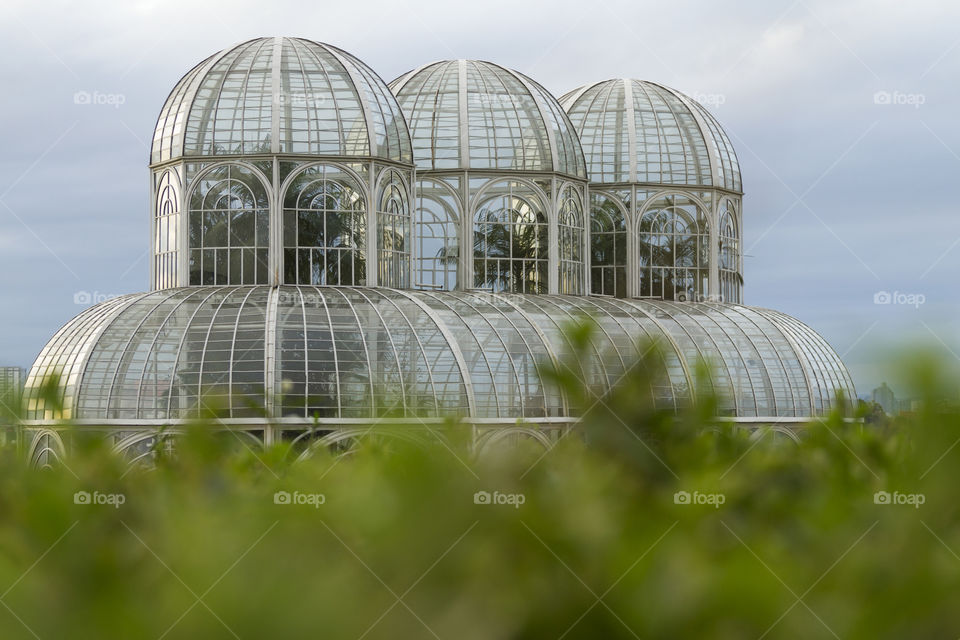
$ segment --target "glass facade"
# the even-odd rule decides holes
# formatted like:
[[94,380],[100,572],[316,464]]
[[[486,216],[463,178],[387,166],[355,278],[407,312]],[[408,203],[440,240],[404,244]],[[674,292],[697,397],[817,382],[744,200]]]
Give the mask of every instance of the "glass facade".
[[738,160],[728,137],[716,120],[703,106],[682,93],[654,83],[628,79],[614,79],[582,87],[560,98],[582,142],[592,188],[604,195],[591,201],[592,228],[607,229],[613,205],[619,205],[635,235],[625,243],[620,261],[626,259],[626,273],[622,284],[612,282],[608,261],[609,252],[595,246],[591,256],[601,261],[595,268],[591,261],[591,292],[622,297],[650,297],[668,299],[741,301],[743,280],[739,249],[742,230],[737,218],[743,191]]
[[626,217],[623,209],[616,197],[597,192],[591,192],[590,206],[591,244],[591,292],[595,294],[625,298],[627,289],[627,240]]
[[728,137],[713,116],[696,101],[675,90],[654,83],[637,80],[617,79],[586,86],[564,95],[560,100],[580,138],[591,182],[604,183],[638,183],[662,185],[715,187],[737,192],[742,190],[738,160]]
[[584,243],[586,232],[584,227],[583,200],[574,187],[568,187],[563,190],[559,207],[558,226],[559,294],[580,295],[584,294]]
[[380,271],[378,282],[380,286],[399,288],[409,288],[410,284],[412,223],[407,186],[399,172],[390,170],[386,173],[380,190],[377,219],[379,242],[378,246],[379,256],[378,264]]
[[697,301],[706,295],[708,288],[709,225],[705,214],[692,199],[677,195],[660,197],[648,205],[640,218],[637,236],[637,251],[639,272],[640,296],[682,301]]
[[150,160],[155,164],[180,158],[272,153],[321,156],[380,157],[402,163],[411,163],[410,139],[396,100],[380,79],[369,67],[348,53],[331,46],[298,38],[262,38],[248,41],[215,54],[192,69],[174,88],[159,115]]
[[719,269],[721,302],[741,303],[740,295],[742,287],[741,266],[740,237],[737,210],[735,205],[729,198],[725,198],[721,205],[718,222],[719,248]]
[[474,260],[474,284],[476,288],[499,292],[546,293],[548,285],[548,225],[545,208],[540,197],[522,183],[510,182],[495,186],[494,195],[488,195],[480,204],[474,218],[473,250]]
[[190,225],[190,285],[267,284],[269,240],[269,205],[266,187],[254,171],[241,165],[228,164],[216,167],[203,175],[195,182],[190,199],[189,215]]
[[410,191],[413,180],[413,157],[406,123],[395,97],[379,76],[356,58],[332,46],[296,38],[259,38],[219,52],[193,68],[171,92],[158,118],[150,160],[154,176],[152,288],[159,289],[188,285],[311,284],[409,286],[411,268]]
[[585,178],[586,170],[577,135],[567,116],[552,95],[534,81],[519,73],[488,62],[473,60],[450,60],[433,63],[407,73],[390,83],[408,122],[417,169],[424,171],[460,169],[554,172]]
[[362,188],[351,174],[339,167],[328,165],[313,165],[296,174],[287,188],[284,200],[283,219],[283,245],[284,281],[290,283],[329,285],[362,285],[366,283],[366,204]]
[[416,262],[414,287],[419,289],[452,290],[458,287],[458,268],[460,252],[459,241],[459,212],[461,208],[456,192],[440,181],[422,179],[417,181],[416,194],[416,208],[414,214],[414,241],[416,245]]
[[[587,277],[586,168],[575,130],[557,100],[538,83],[515,71],[477,60],[452,60],[433,63],[405,74],[390,83],[410,126],[418,184],[415,287],[432,290],[454,290],[457,286],[504,292],[585,294]],[[454,181],[465,188],[458,190],[439,186]]]
[[[152,152],[152,291],[109,300],[83,311],[53,336],[26,380],[25,401],[43,458],[59,455],[52,423],[63,418],[112,429],[142,456],[150,453],[143,432],[214,410],[238,430],[345,428],[388,416],[421,424],[454,416],[514,428],[519,418],[546,425],[576,421],[569,399],[540,379],[541,365],[570,361],[569,324],[589,315],[598,326],[574,372],[595,394],[605,394],[655,341],[649,388],[637,389],[658,407],[675,410],[696,401],[700,392],[716,393],[718,414],[743,421],[801,419],[829,411],[839,394],[856,397],[852,382],[837,354],[810,328],[782,313],[742,306],[742,217],[739,166],[727,136],[705,108],[674,90],[641,81],[615,80],[580,88],[560,102],[527,76],[483,61],[457,60],[432,63],[401,76],[389,88],[369,67],[337,48],[296,38],[261,38],[217,53],[193,68],[173,89],[159,117]],[[40,384],[51,374],[61,374],[61,412],[44,404]],[[698,363],[709,362],[709,375],[697,377]]]
[[180,214],[180,182],[178,174],[173,170],[167,170],[158,174],[155,188],[154,230],[153,234],[154,278],[155,288],[164,288],[177,286],[178,262],[179,253],[177,244],[180,237],[179,227],[181,219]]
[[570,417],[567,400],[540,381],[538,364],[562,359],[572,350],[563,330],[566,323],[589,313],[600,326],[576,375],[599,394],[617,382],[638,357],[646,339],[657,339],[661,347],[651,389],[640,390],[662,407],[674,408],[691,403],[698,360],[714,364],[702,390],[718,394],[720,415],[769,418],[819,415],[830,408],[838,391],[855,398],[852,382],[835,352],[804,324],[777,312],[719,303],[683,303],[584,297],[298,286],[256,287],[188,287],[122,297],[88,309],[61,329],[40,355],[26,383],[31,419],[52,419],[36,393],[43,375],[59,370],[64,375],[64,417],[150,424],[190,417],[200,408],[216,408],[228,419],[246,419],[266,415],[305,422],[379,416],[435,417],[461,415],[485,419]]

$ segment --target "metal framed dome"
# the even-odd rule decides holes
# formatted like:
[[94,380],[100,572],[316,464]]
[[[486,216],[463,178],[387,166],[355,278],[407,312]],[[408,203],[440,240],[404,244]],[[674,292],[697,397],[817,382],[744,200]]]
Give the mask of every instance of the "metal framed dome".
[[[853,383],[838,356],[822,338],[797,320],[773,311],[729,304],[660,302],[591,297],[412,291],[356,287],[186,287],[120,297],[87,309],[57,332],[39,356],[26,382],[27,415],[39,426],[61,417],[96,426],[153,427],[192,417],[201,401],[222,409],[225,423],[263,426],[264,418],[299,429],[370,423],[382,415],[427,420],[455,414],[477,423],[511,425],[521,418],[543,425],[575,421],[564,397],[541,382],[538,364],[565,361],[572,350],[563,328],[570,320],[590,314],[600,327],[577,375],[600,395],[620,380],[650,338],[659,342],[662,368],[647,393],[659,406],[675,408],[691,402],[698,360],[713,364],[707,384],[719,397],[719,414],[743,421],[799,422],[829,410],[839,392],[855,398]],[[43,405],[39,391],[44,377],[57,371],[62,375],[63,416],[54,415]]]
[[581,178],[587,177],[579,140],[567,116],[555,98],[543,87],[525,75],[489,62],[473,60],[449,60],[432,63],[406,73],[390,83],[407,118],[412,137],[415,162],[418,170],[511,170],[560,173]]
[[152,165],[180,158],[261,154],[266,153],[381,158],[403,163],[412,163],[408,131],[394,96],[374,70],[350,54],[332,46],[299,38],[274,37],[253,39],[223,50],[201,62],[183,77],[169,95],[157,121],[151,153]]
[[[152,154],[152,291],[112,299],[82,312],[57,332],[40,353],[25,383],[26,429],[35,433],[32,458],[45,460],[67,425],[108,433],[117,449],[148,456],[156,435],[214,408],[221,426],[263,442],[339,439],[384,420],[422,427],[458,416],[472,426],[475,440],[522,431],[547,446],[579,420],[568,398],[541,379],[541,364],[567,364],[595,394],[602,395],[619,382],[651,340],[658,344],[649,388],[637,389],[660,407],[675,409],[697,401],[698,390],[715,392],[717,417],[742,423],[799,425],[831,409],[839,395],[855,398],[852,380],[835,351],[810,328],[783,313],[739,305],[742,282],[740,174],[736,156],[720,125],[697,102],[657,84],[617,79],[583,87],[563,98],[571,117],[543,87],[521,74],[487,62],[460,60],[432,63],[401,76],[388,87],[370,68],[340,49],[298,38],[260,38],[226,49],[195,66],[173,89],[158,119]],[[588,315],[598,324],[586,354],[575,362],[565,324]],[[50,374],[60,374],[60,403],[48,403]],[[703,377],[696,371],[700,360],[710,364]]]
[[633,79],[612,79],[581,87],[560,98],[580,138],[592,183],[638,183],[722,188],[739,194],[743,190],[738,159],[729,138],[715,118],[698,102],[678,91],[655,83]]

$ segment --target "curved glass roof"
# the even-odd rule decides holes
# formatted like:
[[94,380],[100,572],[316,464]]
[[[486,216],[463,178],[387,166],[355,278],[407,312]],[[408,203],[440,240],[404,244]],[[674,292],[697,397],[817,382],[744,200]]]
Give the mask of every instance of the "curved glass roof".
[[183,157],[270,153],[383,158],[412,164],[409,135],[396,99],[379,76],[357,58],[332,46],[303,39],[278,37],[253,39],[222,51],[199,63],[181,79],[170,94],[158,117],[151,153],[151,164]]
[[699,103],[678,91],[654,83],[632,79],[613,79],[575,89],[560,99],[578,133],[586,159],[591,183],[643,183],[718,187],[741,192],[742,186],[738,160],[730,140],[716,119]]
[[390,83],[410,126],[415,161],[419,170],[471,169],[551,171],[587,178],[583,155],[575,132],[567,116],[555,98],[539,84],[518,72],[487,62],[472,60],[450,60],[432,63],[404,74]]
[[199,403],[223,409],[227,418],[241,421],[269,415],[292,422],[361,420],[383,415],[428,418],[454,414],[482,420],[569,418],[567,400],[542,384],[536,369],[539,363],[566,361],[572,350],[562,329],[567,321],[589,313],[600,327],[578,375],[599,394],[618,381],[650,338],[659,340],[661,369],[648,392],[657,405],[676,408],[690,402],[698,360],[712,364],[709,383],[720,398],[719,414],[744,418],[804,417],[821,414],[830,407],[838,391],[855,398],[853,383],[838,356],[823,339],[799,321],[774,311],[720,303],[682,303],[590,297],[415,291],[356,287],[244,286],[180,288],[123,296],[87,309],[58,331],[38,357],[26,383],[28,418],[41,421],[58,418],[42,406],[36,392],[43,377],[58,371],[63,377],[64,416],[103,424],[155,424],[192,416]]

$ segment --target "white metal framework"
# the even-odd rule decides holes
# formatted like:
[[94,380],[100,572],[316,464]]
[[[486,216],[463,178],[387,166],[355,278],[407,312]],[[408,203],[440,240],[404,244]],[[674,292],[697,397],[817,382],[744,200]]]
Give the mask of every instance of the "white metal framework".
[[362,186],[355,182],[351,174],[334,165],[315,164],[297,174],[286,190],[283,213],[284,281],[320,285],[346,285],[366,282],[366,203]]
[[391,83],[410,128],[418,182],[414,236],[433,239],[419,244],[414,281],[417,286],[430,289],[474,288],[497,291],[586,294],[587,266],[587,232],[582,211],[586,210],[586,167],[575,131],[556,99],[540,85],[518,72],[484,61],[452,60],[429,64],[402,75]]
[[[678,91],[654,83],[628,79],[615,79],[584,86],[560,98],[581,140],[591,183],[591,218],[600,217],[599,228],[604,228],[617,207],[622,211],[628,231],[622,252],[615,255],[608,250],[609,235],[594,236],[592,256],[601,259],[600,269],[592,269],[592,292],[634,297],[652,297],[671,300],[706,299],[738,303],[742,301],[742,265],[739,249],[742,188],[738,159],[727,135],[713,116],[699,103]],[[616,274],[623,272],[622,282],[617,282]]]
[[[483,61],[439,61],[412,71],[391,83],[397,98],[369,67],[336,47],[294,38],[259,38],[224,50],[198,64],[177,84],[160,113],[152,153],[152,291],[109,300],[85,310],[57,332],[41,352],[26,381],[25,399],[32,431],[31,458],[42,466],[64,455],[58,423],[108,431],[116,449],[137,458],[150,456],[160,431],[211,409],[226,426],[263,445],[279,438],[343,446],[386,416],[403,427],[423,427],[458,415],[473,426],[478,448],[503,439],[530,438],[546,446],[578,420],[567,397],[541,380],[541,364],[568,363],[573,344],[564,327],[588,315],[598,328],[575,374],[598,395],[617,383],[651,340],[658,344],[649,388],[637,389],[656,405],[674,410],[697,400],[697,391],[715,392],[719,417],[749,424],[799,422],[830,410],[839,394],[855,397],[852,381],[836,353],[812,329],[779,312],[742,306],[742,195],[737,157],[718,123],[697,103],[671,89],[635,80],[613,80],[585,87],[564,97],[571,118],[543,87],[520,73]],[[42,382],[60,373],[62,411],[45,403]],[[700,360],[712,365],[707,378],[695,375]]]
[[[541,381],[538,364],[563,361],[572,350],[564,325],[588,313],[600,327],[576,375],[599,394],[618,381],[649,340],[660,341],[660,365],[650,389],[638,389],[661,407],[676,408],[694,401],[696,363],[702,360],[714,364],[705,387],[719,396],[719,415],[775,421],[821,414],[832,406],[837,393],[854,398],[854,387],[838,356],[818,335],[798,321],[773,311],[720,303],[684,303],[592,297],[413,291],[380,288],[223,286],[181,288],[124,296],[87,309],[59,331],[38,358],[27,382],[28,407],[33,421],[73,418],[82,423],[155,426],[189,418],[205,408],[217,409],[228,424],[262,424],[264,417],[287,425],[342,425],[386,415],[430,420],[453,414],[488,423],[512,424],[516,419],[574,418],[565,397]],[[63,373],[63,416],[50,413],[37,393],[39,382],[55,370]]]
[[[187,285],[312,283],[405,286],[411,278],[410,237],[413,172],[410,138],[396,99],[378,75],[355,57],[332,46],[297,38],[257,38],[224,50],[199,63],[175,86],[159,115],[152,148],[154,257],[151,264],[153,289]],[[320,193],[302,193],[310,189],[349,190],[354,202],[326,202]],[[333,229],[335,235],[319,239],[316,231],[348,222],[349,228]],[[365,247],[376,248],[375,260],[366,260]],[[322,184],[312,183],[320,171]]]

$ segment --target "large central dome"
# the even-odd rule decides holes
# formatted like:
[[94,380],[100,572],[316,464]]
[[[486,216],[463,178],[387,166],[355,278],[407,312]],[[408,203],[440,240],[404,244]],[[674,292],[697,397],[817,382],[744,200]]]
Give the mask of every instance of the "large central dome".
[[586,172],[577,136],[566,115],[554,97],[539,84],[520,73],[488,62],[473,60],[449,60],[429,64],[409,72],[390,83],[409,122],[417,170],[510,170],[552,172],[585,178]]
[[357,157],[376,157],[403,163],[412,162],[406,126],[395,99],[380,77],[363,62],[336,47],[299,38],[278,37],[249,40],[208,57],[184,76],[170,94],[158,118],[151,155],[154,164],[183,157],[264,154],[294,154]]

